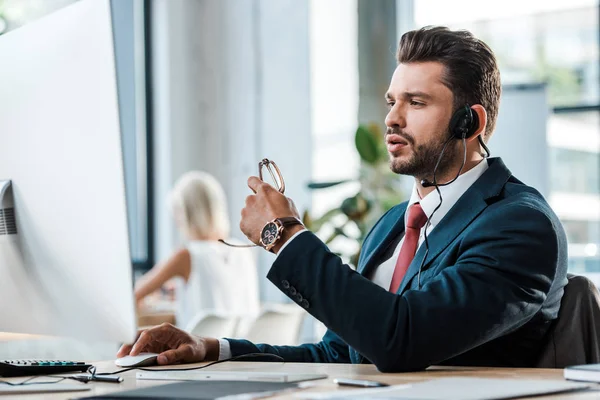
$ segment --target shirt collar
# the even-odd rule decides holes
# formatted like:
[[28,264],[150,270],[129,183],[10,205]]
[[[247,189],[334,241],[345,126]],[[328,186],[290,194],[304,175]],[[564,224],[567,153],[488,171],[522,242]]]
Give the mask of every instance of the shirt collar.
[[[462,174],[450,185],[439,187],[443,200],[441,205],[431,220],[428,231],[434,228],[437,224],[454,205],[459,199],[479,178],[488,168],[488,159],[484,159],[468,171]],[[411,206],[417,202],[419,202],[427,218],[430,219],[433,212],[440,203],[440,199],[436,189],[431,192],[422,199],[420,199],[417,189],[416,182],[413,186],[412,192],[405,215],[405,223],[408,216],[408,211]]]

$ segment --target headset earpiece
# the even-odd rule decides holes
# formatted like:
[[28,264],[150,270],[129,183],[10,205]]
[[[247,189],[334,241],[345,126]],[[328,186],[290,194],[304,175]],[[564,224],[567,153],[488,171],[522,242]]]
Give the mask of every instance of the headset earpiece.
[[479,119],[477,113],[467,105],[465,105],[457,110],[452,116],[449,127],[451,135],[457,139],[466,139],[473,135],[479,127]]

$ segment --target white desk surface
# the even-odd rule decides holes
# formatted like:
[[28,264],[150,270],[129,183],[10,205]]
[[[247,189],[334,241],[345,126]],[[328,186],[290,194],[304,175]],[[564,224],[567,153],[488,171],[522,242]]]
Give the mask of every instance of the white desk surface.
[[[326,373],[330,378],[314,381],[315,387],[302,390],[313,391],[338,390],[332,379],[339,377],[374,380],[392,384],[398,384],[414,382],[443,377],[475,377],[525,379],[563,379],[563,369],[527,369],[505,368],[455,367],[432,367],[423,372],[387,374],[379,373],[373,365],[331,364],[285,363],[249,362],[228,362],[209,367],[210,370],[231,370],[262,371],[298,373]],[[124,382],[120,384],[92,382],[87,384],[92,386],[92,390],[86,392],[30,394],[11,396],[11,398],[27,400],[32,399],[47,399],[52,400],[76,398],[147,387],[174,382],[170,381],[135,380],[136,371],[129,371],[122,374]],[[535,399],[556,399],[560,398],[573,399],[599,399],[600,393],[596,390],[585,392],[565,393],[552,396],[540,396]],[[92,363],[98,367],[98,372],[106,372],[118,370],[113,361]],[[0,378],[4,380],[19,381],[25,378]],[[288,394],[277,398],[293,398],[293,395]],[[188,364],[181,367],[189,367],[194,365]],[[8,397],[0,396],[0,400]],[[341,390],[348,390],[347,386]]]

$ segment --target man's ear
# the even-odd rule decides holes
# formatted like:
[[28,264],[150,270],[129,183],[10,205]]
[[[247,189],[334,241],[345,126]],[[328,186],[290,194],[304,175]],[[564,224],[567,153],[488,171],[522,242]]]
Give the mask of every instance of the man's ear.
[[477,114],[479,122],[478,128],[472,136],[467,140],[470,141],[476,139],[479,135],[483,135],[485,133],[485,129],[487,125],[487,113],[484,107],[480,104],[476,104],[471,106],[472,111]]

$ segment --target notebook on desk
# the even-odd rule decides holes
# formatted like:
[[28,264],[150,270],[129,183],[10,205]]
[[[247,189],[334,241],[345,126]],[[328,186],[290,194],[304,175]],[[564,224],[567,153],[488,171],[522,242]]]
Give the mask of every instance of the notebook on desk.
[[453,378],[439,378],[422,382],[399,385],[382,388],[345,391],[336,391],[320,393],[308,392],[300,392],[296,394],[297,398],[316,400],[359,399],[369,399],[426,400],[493,400],[517,398],[587,389],[589,385],[560,380],[528,379],[469,378],[465,377],[457,377]]
[[600,364],[589,364],[585,365],[579,365],[567,367],[564,370],[564,378],[570,380],[578,381],[595,382],[600,382]]
[[70,392],[89,391],[91,387],[84,384],[68,383],[33,383],[31,384],[15,386],[4,385],[0,384],[0,399],[6,398],[5,395],[18,395],[38,393],[51,393]]
[[220,381],[193,381],[189,382],[181,382],[126,391],[84,398],[79,400],[94,400],[98,399],[107,400],[133,399],[138,400],[142,399],[199,400],[205,400],[222,398],[230,396],[245,395],[245,398],[254,398],[260,396],[262,397],[275,394],[284,391],[297,389],[297,385],[293,383],[273,382],[242,382]]
[[242,371],[208,371],[204,370],[180,371],[165,371],[157,370],[155,371],[141,371],[136,374],[136,378],[142,380],[165,380],[188,381],[204,381],[208,380],[217,381],[243,381],[266,382],[285,382],[290,383],[328,378],[326,374],[308,374],[298,373],[276,372]]

